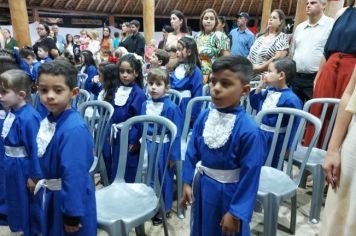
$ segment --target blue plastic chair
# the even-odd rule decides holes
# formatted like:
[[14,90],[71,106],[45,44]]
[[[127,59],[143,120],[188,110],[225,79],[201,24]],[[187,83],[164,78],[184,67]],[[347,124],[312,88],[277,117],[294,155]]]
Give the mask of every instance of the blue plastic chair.
[[90,93],[87,91],[83,89],[80,89],[79,93],[72,101],[72,107],[75,109],[77,109],[81,104],[90,100]]
[[87,80],[88,76],[86,73],[78,73],[77,76],[77,80],[78,86],[80,89],[84,89],[86,80]]
[[[169,120],[163,117],[147,115],[143,115],[130,118],[120,126],[120,152],[118,169],[114,180],[112,184],[97,191],[96,196],[98,227],[108,232],[110,236],[125,235],[129,235],[130,230],[134,228],[138,231],[144,232],[144,222],[151,219],[160,210],[163,217],[163,222],[165,235],[168,235],[164,205],[161,193],[163,183],[159,183],[158,170],[159,156],[165,137],[169,136],[170,151],[177,132],[176,126]],[[143,132],[142,133],[141,145],[137,171],[135,179],[135,183],[126,183],[124,179],[127,159],[129,129],[136,124],[141,124]],[[152,137],[147,135],[148,126],[153,124],[154,129]],[[148,155],[147,162],[148,160],[147,170],[144,174],[143,169],[144,167],[145,151]],[[168,163],[168,156],[164,157],[167,164],[161,179],[163,182]],[[152,141],[148,152],[146,152],[147,148],[147,139]],[[152,178],[154,181],[154,188],[151,187]],[[159,134],[158,127],[161,127]],[[156,155],[154,150],[157,150]]]
[[[326,154],[327,145],[331,136],[332,131],[336,118],[337,112],[339,105],[340,99],[330,98],[315,98],[317,99],[312,99],[306,102],[303,109],[304,111],[309,112],[312,105],[315,104],[322,104],[323,106],[320,118],[322,125],[324,124],[325,117],[328,110],[330,111],[332,105],[333,106],[330,121],[328,125],[326,134],[323,141],[321,149],[319,148],[313,147],[305,168],[308,171],[312,173],[313,183],[312,192],[312,196],[310,212],[309,217],[310,222],[315,224],[319,222],[320,218],[320,213],[322,205],[323,193],[324,195],[325,178],[322,166],[324,162]],[[301,145],[301,140],[304,135],[304,131],[302,135],[301,135],[299,144],[293,156],[294,162],[299,167],[304,158],[305,154],[307,150],[307,147]],[[302,183],[306,182],[306,172],[303,176]]]
[[181,102],[183,98],[180,92],[176,90],[172,89],[170,89],[166,92],[166,96],[167,95],[169,96],[171,101],[173,102],[178,106],[180,106]]
[[[291,199],[291,213],[290,230],[293,235],[295,233],[296,219],[297,189],[300,183],[305,166],[307,162],[313,146],[315,145],[321,129],[321,123],[318,118],[304,111],[291,108],[275,108],[273,109],[267,109],[259,112],[256,117],[256,122],[261,126],[263,117],[270,115],[274,115],[278,116],[275,127],[271,127],[274,129],[274,133],[271,145],[265,165],[261,170],[259,188],[257,196],[257,200],[262,204],[264,211],[264,235],[269,236],[275,236],[277,232],[277,227],[279,207],[281,202],[288,199]],[[315,127],[315,132],[312,138],[311,144],[308,146],[300,166],[299,173],[293,178],[293,155],[298,143],[299,137],[304,129],[307,122],[311,123]],[[277,143],[278,137],[280,133],[285,133],[279,158],[278,167],[274,168],[271,167],[272,161]],[[288,153],[288,156],[286,168],[284,168],[284,163],[291,132],[294,121],[296,118],[301,119],[295,136],[293,137],[292,144]],[[283,116],[289,116],[289,118],[287,127],[281,127]]]
[[110,121],[112,116],[114,112],[114,109],[111,104],[105,101],[89,101],[81,104],[78,108],[78,110],[88,126],[91,133],[92,133],[94,140],[94,161],[90,169],[90,172],[94,178],[94,173],[100,173],[101,180],[103,185],[107,186],[109,183],[107,172],[102,153],[103,148],[106,137],[110,128]]
[[210,92],[209,83],[205,84],[203,87],[202,96],[209,96],[210,94]]

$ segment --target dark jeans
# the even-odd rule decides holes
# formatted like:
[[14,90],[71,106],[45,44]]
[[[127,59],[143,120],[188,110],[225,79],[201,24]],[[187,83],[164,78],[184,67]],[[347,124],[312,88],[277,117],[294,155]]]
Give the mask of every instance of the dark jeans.
[[303,103],[309,100],[313,97],[313,94],[314,80],[317,73],[305,74],[307,73],[297,73],[295,78],[292,80],[290,84],[291,84],[293,92],[301,99]]

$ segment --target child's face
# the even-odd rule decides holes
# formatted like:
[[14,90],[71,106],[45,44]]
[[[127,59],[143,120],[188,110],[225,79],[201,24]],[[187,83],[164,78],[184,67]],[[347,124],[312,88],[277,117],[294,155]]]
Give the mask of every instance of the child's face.
[[236,106],[240,104],[240,98],[248,93],[249,89],[249,85],[243,85],[239,77],[239,74],[229,70],[220,70],[222,71],[213,72],[211,77],[210,88],[210,92],[213,102],[217,108],[231,108]]
[[162,62],[163,61],[159,60],[155,53],[153,53],[150,59],[151,68],[152,67],[157,67],[161,66]]
[[71,90],[65,82],[65,76],[61,75],[41,74],[39,78],[38,90],[39,92],[41,103],[45,105],[45,106],[54,116],[58,116],[60,114],[64,111],[71,108],[71,101],[79,92],[79,88],[77,87]]
[[176,52],[178,60],[183,60],[187,58],[189,55],[190,57],[190,50],[185,48],[181,43],[178,43],[177,46],[177,50]]
[[282,80],[283,78],[282,73],[277,71],[275,67],[273,62],[269,64],[268,69],[268,73],[263,77],[264,81],[267,85],[269,85],[273,87],[277,87],[281,79]]
[[33,66],[33,64],[35,60],[36,59],[31,56],[27,56],[26,58],[23,58],[26,63],[27,64],[31,66],[32,64]]
[[1,86],[0,87],[0,101],[1,105],[5,108],[12,108],[16,110],[17,109],[20,107],[21,107],[22,103],[23,102],[25,97],[20,95],[20,93],[15,91],[11,89],[6,89]]
[[160,80],[156,80],[148,82],[148,91],[150,95],[153,99],[157,99],[165,95],[165,94],[168,89],[164,81]]
[[134,82],[137,76],[138,76],[135,70],[131,66],[129,62],[125,61],[123,61],[120,66],[119,71],[120,76],[120,80],[123,85],[127,86]]
[[43,59],[47,57],[48,57],[48,52],[44,51],[43,49],[39,47],[38,50],[37,54],[39,58]]

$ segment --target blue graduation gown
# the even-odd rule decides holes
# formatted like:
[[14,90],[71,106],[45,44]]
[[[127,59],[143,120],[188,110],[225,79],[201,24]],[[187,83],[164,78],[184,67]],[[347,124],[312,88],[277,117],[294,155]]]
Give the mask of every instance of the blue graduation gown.
[[[58,116],[54,117],[50,114],[47,118],[41,122],[41,126],[47,119],[50,123],[55,124],[55,130],[51,139],[49,140],[42,157],[40,155],[40,162],[44,179],[62,179],[61,190],[57,191],[53,191],[46,189],[44,210],[43,233],[44,236],[50,235],[53,236],[74,235],[93,236],[97,234],[96,208],[95,195],[95,187],[89,171],[94,159],[93,149],[94,147],[93,139],[87,126],[78,112],[72,109],[67,109]],[[83,227],[76,233],[69,234],[64,231],[63,215],[74,217],[80,217],[80,223]],[[43,190],[35,196],[42,198]],[[39,151],[42,147],[39,143]]]
[[13,52],[18,63],[20,68],[26,72],[31,78],[32,81],[36,81],[38,76],[38,70],[41,65],[42,64],[38,61],[36,61],[32,64],[32,68],[30,68],[30,67],[20,55],[18,50],[14,49]]
[[94,96],[94,98],[95,100],[102,89],[102,85],[101,87],[100,83],[93,83],[93,79],[97,74],[97,69],[95,66],[91,65],[87,68],[86,67],[86,72],[88,76],[86,80],[84,85],[84,89],[93,94]]
[[[0,214],[5,215],[7,215],[7,210],[5,201],[6,191],[5,184],[4,163],[3,165],[4,157],[4,143],[2,138],[0,138]],[[2,130],[4,120],[6,116],[6,112],[5,112],[0,103],[0,130]],[[0,225],[4,225],[7,223],[5,222],[0,220]]]
[[[177,76],[176,71],[173,72],[170,76],[170,87],[178,91],[182,91],[189,90],[191,93],[191,98],[185,97],[183,98],[181,103],[180,108],[182,112],[183,118],[185,118],[186,109],[187,105],[190,100],[190,99],[195,97],[202,96],[203,80],[203,76],[201,70],[197,67],[196,67],[192,76],[186,76],[180,80]],[[193,107],[191,121],[194,122],[198,116],[200,112],[200,107],[202,107],[198,105]]]
[[[37,179],[41,178],[41,173],[37,151],[36,135],[39,129],[40,120],[40,116],[31,105],[27,104],[18,109],[9,111],[3,125],[2,134],[2,138],[4,138],[4,145],[13,148],[17,148],[25,150],[26,154],[16,155],[10,151],[5,152],[4,158],[5,180],[6,192],[5,196],[6,200],[8,214],[7,218],[11,231],[15,232],[22,231],[26,235],[30,235],[40,232],[39,213],[39,206],[35,200],[33,194],[28,191],[27,186],[27,182],[28,178]],[[9,118],[14,116],[14,120]]]
[[[141,114],[142,105],[146,99],[146,97],[142,89],[135,83],[134,83],[129,86],[122,86],[132,88],[126,101],[123,101],[119,106],[115,100],[123,96],[119,91],[119,87],[113,99],[114,113],[111,120],[111,124],[116,124],[124,122],[130,118]],[[135,153],[128,153],[126,169],[125,174],[125,180],[130,183],[134,182],[135,177],[138,163],[139,151],[138,149]],[[113,139],[112,150],[112,169],[111,182],[115,178],[118,166],[120,149],[120,133],[119,131],[115,139]],[[141,133],[140,133],[138,125],[131,128],[129,135],[129,144],[140,144]]]
[[228,212],[241,220],[240,231],[237,235],[250,235],[249,223],[251,219],[255,204],[259,181],[260,172],[266,153],[266,149],[263,137],[258,127],[251,117],[245,111],[242,107],[238,106],[230,109],[219,109],[220,114],[232,114],[237,116],[232,126],[231,132],[226,141],[216,148],[210,148],[206,143],[203,134],[209,114],[214,109],[208,109],[201,113],[194,125],[192,135],[188,146],[183,169],[183,182],[187,184],[192,185],[196,162],[201,161],[203,166],[214,169],[223,170],[231,170],[240,168],[239,181],[235,183],[221,183],[204,174],[200,176],[200,180],[193,190],[193,195],[191,235],[214,236],[223,235],[221,228],[220,223],[224,215]]
[[[290,88],[278,89],[270,87],[265,90],[260,92],[259,94],[255,94],[255,90],[252,90],[249,94],[250,103],[252,108],[257,110],[257,113],[262,110],[270,108],[285,107],[291,108],[302,109],[304,104],[301,101]],[[280,153],[283,145],[284,133],[281,133],[278,137],[276,148],[274,154],[272,163],[272,167],[277,167]],[[270,115],[264,117],[262,121],[263,124],[273,127],[275,126],[277,122],[278,116],[274,115]],[[295,136],[299,123],[300,119],[295,119],[293,124],[291,133],[288,145],[288,149],[292,145],[293,137]],[[272,146],[271,145],[274,133],[266,130],[262,130],[265,136],[268,147]],[[285,116],[282,121],[282,127],[286,127],[288,124],[289,117]]]
[[[175,160],[173,161],[181,160],[181,149],[180,140],[183,123],[181,112],[178,106],[171,101],[167,95],[158,99],[152,99],[148,100],[143,104],[142,109],[142,114],[144,115],[148,114],[161,116],[167,118],[173,122],[177,127],[177,135],[172,147],[170,157],[169,155],[168,160]],[[166,173],[163,188],[163,198],[165,205],[165,209],[167,212],[171,210],[172,206],[173,198],[173,182],[174,170],[169,168],[168,165]],[[164,157],[168,155],[169,147],[169,142],[163,145],[161,152],[159,156],[159,176],[160,180],[163,174],[166,163]],[[151,105],[157,106],[161,105],[163,109],[153,110],[146,107]],[[152,141],[147,140],[147,153],[150,153],[150,149]],[[153,135],[153,125],[150,125],[148,129],[148,135]],[[154,151],[154,158],[157,154],[157,150]],[[159,128],[157,133],[160,135],[161,129]]]

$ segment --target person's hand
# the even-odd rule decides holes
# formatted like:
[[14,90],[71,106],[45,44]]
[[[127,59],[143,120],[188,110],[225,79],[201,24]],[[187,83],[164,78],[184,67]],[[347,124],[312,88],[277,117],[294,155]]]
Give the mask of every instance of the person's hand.
[[261,66],[255,65],[253,65],[253,70],[254,74],[257,74],[261,72],[262,71]]
[[327,152],[323,166],[325,177],[326,175],[326,179],[327,183],[331,185],[334,190],[337,186],[339,182],[340,174],[341,159],[340,152],[338,151],[327,151]]
[[92,80],[94,82],[92,83],[96,83],[100,82],[99,77],[99,75],[95,75]]
[[72,226],[64,224],[64,229],[66,233],[75,233],[79,231],[82,226],[83,225],[79,224],[76,226]]
[[192,187],[190,185],[186,184],[184,184],[183,187],[183,195],[181,199],[180,198],[180,202],[179,204],[180,208],[185,209],[187,209],[187,206],[192,204],[193,200],[192,202],[193,197],[192,196]]
[[35,189],[36,183],[30,178],[28,178],[27,183],[27,187],[30,192],[33,193]]
[[265,75],[262,75],[259,83],[257,87],[256,88],[255,94],[256,94],[260,93],[262,89],[264,89],[267,85]]
[[231,214],[228,211],[223,217],[220,223],[220,225],[222,228],[222,230],[223,234],[230,235],[234,235],[240,231],[240,219],[236,218]]

